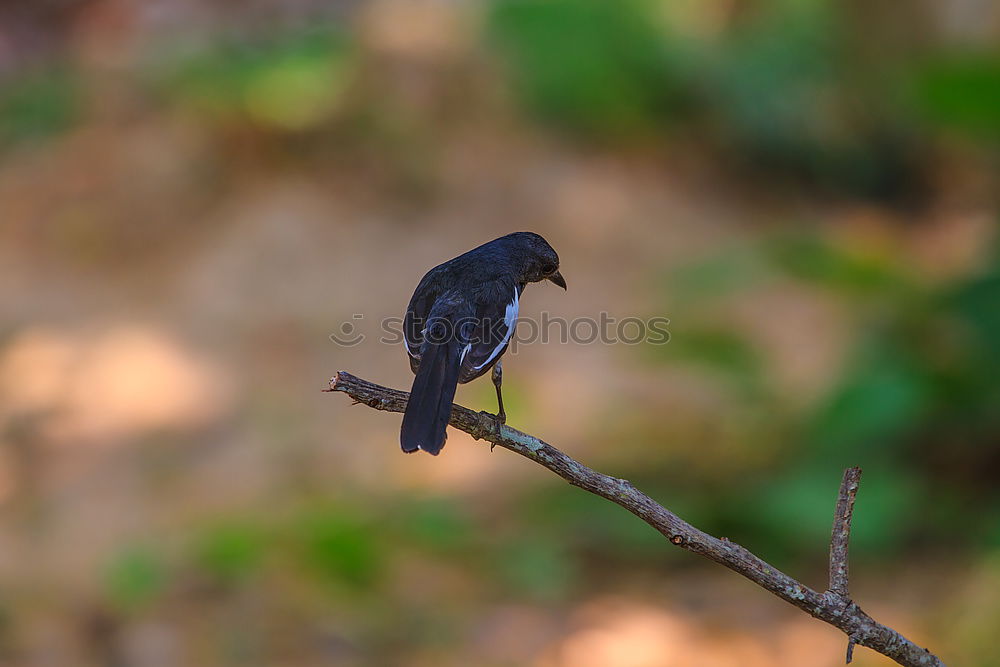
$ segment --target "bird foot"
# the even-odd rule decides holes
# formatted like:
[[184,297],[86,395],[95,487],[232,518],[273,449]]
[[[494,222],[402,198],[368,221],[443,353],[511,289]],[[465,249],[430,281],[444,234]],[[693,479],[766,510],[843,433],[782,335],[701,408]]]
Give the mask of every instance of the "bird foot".
[[[491,434],[497,437],[500,437],[502,433],[502,427],[506,421],[506,417],[505,413],[494,414],[483,411],[479,413],[489,424],[489,430]],[[494,442],[490,445],[491,452],[495,449],[496,443]]]

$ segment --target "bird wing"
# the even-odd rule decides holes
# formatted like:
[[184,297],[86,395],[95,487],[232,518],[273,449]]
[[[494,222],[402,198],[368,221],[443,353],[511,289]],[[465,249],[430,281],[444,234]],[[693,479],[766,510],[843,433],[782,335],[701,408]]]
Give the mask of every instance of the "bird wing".
[[[467,285],[459,289],[460,293],[471,302],[475,312],[474,319],[475,328],[469,338],[470,342],[463,351],[461,375],[459,381],[465,383],[489,371],[506,349],[516,326],[520,292],[524,288],[508,279],[493,279],[474,285]],[[447,263],[429,271],[418,284],[408,305],[403,324],[403,340],[412,371],[416,373],[420,363],[424,332],[435,304],[445,292],[452,293],[453,273]]]
[[404,317],[403,328],[403,341],[410,363],[412,372],[416,373],[420,360],[420,351],[424,336],[423,329],[427,324],[432,308],[442,292],[446,283],[444,279],[447,272],[445,266],[441,265],[429,271],[421,280],[414,292],[409,303]]
[[498,281],[482,287],[476,294],[476,304],[475,329],[463,357],[459,382],[464,383],[476,378],[487,372],[505,351],[513,335],[517,323],[521,286],[505,281]]

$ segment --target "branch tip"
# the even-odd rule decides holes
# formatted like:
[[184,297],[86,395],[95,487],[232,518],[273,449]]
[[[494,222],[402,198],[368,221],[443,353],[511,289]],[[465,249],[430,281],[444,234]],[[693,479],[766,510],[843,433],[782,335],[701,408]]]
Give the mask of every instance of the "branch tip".
[[849,572],[848,557],[851,525],[855,501],[862,471],[860,467],[855,466],[845,469],[839,490],[831,534],[829,562],[829,591],[849,603]]

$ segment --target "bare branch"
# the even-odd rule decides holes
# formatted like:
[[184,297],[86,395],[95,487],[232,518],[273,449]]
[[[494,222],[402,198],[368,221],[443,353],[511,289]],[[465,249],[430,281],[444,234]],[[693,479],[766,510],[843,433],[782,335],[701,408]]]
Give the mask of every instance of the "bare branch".
[[[662,534],[673,544],[723,565],[798,608],[846,633],[852,642],[872,649],[904,665],[911,667],[943,667],[941,660],[892,629],[877,622],[844,596],[830,592],[822,594],[798,582],[734,542],[713,537],[690,525],[637,489],[627,480],[611,477],[588,468],[557,449],[535,437],[504,425],[498,431],[493,416],[455,405],[452,411],[450,425],[475,437],[502,447],[534,461],[555,473],[573,485],[612,501],[633,513]],[[340,371],[330,382],[329,391],[346,393],[356,401],[378,410],[404,412],[409,394],[378,385]],[[843,553],[846,592],[846,541]]]
[[829,590],[844,599],[849,601],[849,577],[848,556],[851,525],[855,500],[858,489],[862,470],[858,467],[853,467],[845,470],[839,492],[836,506],[830,545],[829,580]]
[[[831,536],[829,560],[829,589],[826,596],[839,599],[842,604],[852,604],[849,593],[849,570],[848,557],[851,526],[856,496],[859,487],[861,472],[860,467],[852,467],[845,470],[838,495]],[[855,636],[849,635],[846,653],[846,664],[853,662],[853,654],[856,641]]]

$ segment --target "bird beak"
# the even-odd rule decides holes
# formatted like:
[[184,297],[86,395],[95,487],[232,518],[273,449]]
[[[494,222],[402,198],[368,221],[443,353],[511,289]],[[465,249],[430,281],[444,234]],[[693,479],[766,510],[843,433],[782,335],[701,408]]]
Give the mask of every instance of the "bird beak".
[[547,279],[565,290],[567,289],[567,286],[565,280],[561,274],[557,271],[547,278]]

